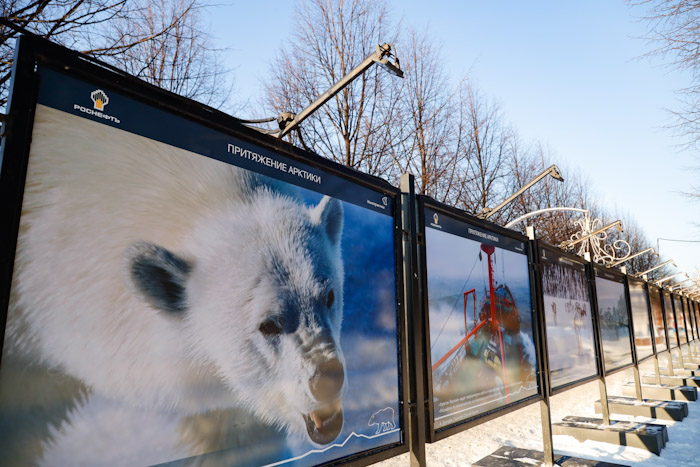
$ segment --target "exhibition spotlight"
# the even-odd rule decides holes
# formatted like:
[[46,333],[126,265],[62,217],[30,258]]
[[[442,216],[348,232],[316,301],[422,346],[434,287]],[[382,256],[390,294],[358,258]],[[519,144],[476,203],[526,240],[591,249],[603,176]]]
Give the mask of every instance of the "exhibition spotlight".
[[691,295],[697,290],[697,286],[698,285],[694,284],[689,286],[683,287],[678,292],[687,296]]
[[282,138],[344,88],[370,68],[373,64],[377,63],[392,74],[401,78],[403,77],[403,72],[400,67],[400,63],[398,58],[395,53],[394,45],[387,43],[376,46],[375,52],[368,57],[361,63],[337,82],[323,94],[307,107],[298,114],[287,112],[280,114],[277,118],[280,130],[276,135],[278,138]]
[[656,252],[653,247],[650,247],[624,259],[613,263],[610,266],[612,267],[617,266],[639,256],[648,252],[650,252],[654,255],[658,257],[659,256]]
[[621,232],[623,231],[621,220],[617,220],[590,233],[582,237],[575,240],[569,240],[562,242],[559,246],[560,248],[565,249],[571,247],[575,245],[591,238],[598,234],[608,230],[614,227]]
[[683,288],[684,288],[693,287],[691,286],[684,286],[683,284],[689,281],[692,281],[692,279],[688,278],[684,280],[675,284],[672,286],[670,288],[671,291],[679,290]]
[[684,274],[687,278],[687,273],[683,272],[679,272],[669,276],[667,276],[657,281],[656,280],[656,285],[661,285],[662,283],[667,281],[673,278]]
[[678,267],[677,266],[674,261],[674,260],[671,259],[654,267],[640,273],[636,274],[637,278],[645,275],[668,264],[671,263],[674,267]]
[[494,208],[485,208],[476,216],[482,219],[488,219],[498,211],[548,175],[550,175],[556,180],[563,182],[564,180],[555,164],[551,166],[539,174],[513,194],[497,206]]

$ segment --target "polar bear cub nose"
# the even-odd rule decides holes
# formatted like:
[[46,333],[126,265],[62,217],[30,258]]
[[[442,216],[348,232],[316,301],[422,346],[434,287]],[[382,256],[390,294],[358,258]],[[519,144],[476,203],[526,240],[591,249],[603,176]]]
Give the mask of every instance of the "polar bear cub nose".
[[344,383],[344,367],[337,357],[320,364],[313,375],[309,380],[309,384],[311,392],[318,401],[326,402],[335,400],[339,395]]

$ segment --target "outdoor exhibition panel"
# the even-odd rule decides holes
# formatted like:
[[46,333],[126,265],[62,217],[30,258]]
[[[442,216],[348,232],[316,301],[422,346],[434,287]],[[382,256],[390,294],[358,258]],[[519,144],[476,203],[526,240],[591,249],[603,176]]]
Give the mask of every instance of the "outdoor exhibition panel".
[[529,266],[527,237],[478,219],[424,197],[419,197],[419,228],[424,236],[424,243],[422,271],[426,329],[425,338],[429,408],[430,437],[433,441],[486,420],[504,411],[539,398],[536,327],[533,303],[532,271]]
[[686,344],[688,341],[688,332],[684,309],[682,302],[682,297],[676,294],[672,294],[672,298],[676,325],[678,338],[680,344]]
[[698,330],[695,312],[694,305],[693,301],[689,298],[685,297],[686,312],[686,316],[688,319],[689,324],[692,334],[692,340],[698,340]]
[[681,298],[682,302],[687,325],[688,340],[692,341],[696,340],[696,332],[695,319],[693,315],[692,305],[690,301],[687,297],[683,296]]
[[678,334],[676,324],[675,316],[671,296],[669,291],[662,289],[664,315],[666,319],[666,325],[669,348],[674,348],[679,346]]
[[551,246],[540,243],[538,250],[538,263],[545,325],[546,343],[549,365],[549,381],[553,393],[587,382],[598,376],[598,369],[593,316],[591,302],[590,290],[586,270],[586,263],[580,258]]
[[406,451],[404,428],[408,404],[403,401],[401,283],[398,189],[243,126],[232,117],[161,90],[54,45],[22,38],[16,55],[10,113],[0,175],[3,201],[0,222],[2,255],[2,320],[6,320],[0,376],[0,463],[4,465],[90,465],[184,463],[220,465],[311,465],[375,461]]
[[661,289],[653,285],[647,284],[651,309],[652,327],[654,333],[655,347],[656,353],[658,354],[667,350],[667,342],[666,321],[665,321],[661,295]]
[[602,267],[594,266],[596,303],[597,307],[606,374],[631,366],[634,362],[632,351],[632,341],[630,325],[630,313],[626,295],[625,280],[624,275]]
[[653,355],[652,328],[650,320],[650,307],[646,284],[644,281],[638,280],[631,277],[627,276],[630,300],[630,304],[634,334],[634,340],[637,359],[637,363],[640,363]]

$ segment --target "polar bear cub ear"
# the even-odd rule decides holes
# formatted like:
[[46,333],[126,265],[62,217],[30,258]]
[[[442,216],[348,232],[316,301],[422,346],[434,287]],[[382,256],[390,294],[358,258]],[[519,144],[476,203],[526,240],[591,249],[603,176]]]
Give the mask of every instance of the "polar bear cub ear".
[[147,242],[136,242],[125,251],[124,255],[128,278],[136,291],[150,304],[156,308],[174,314],[183,314],[187,309],[186,280],[192,268],[191,264],[163,247]]
[[311,209],[310,213],[311,221],[317,224],[321,223],[324,227],[329,238],[333,244],[338,244],[342,235],[343,223],[343,210],[342,203],[338,200],[325,195],[316,207]]

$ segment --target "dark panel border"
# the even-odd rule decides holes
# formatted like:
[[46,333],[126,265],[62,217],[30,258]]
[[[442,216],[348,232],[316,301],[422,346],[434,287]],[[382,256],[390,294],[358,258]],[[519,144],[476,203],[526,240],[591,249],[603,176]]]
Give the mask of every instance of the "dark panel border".
[[[593,292],[590,286],[590,281],[588,271],[588,262],[575,254],[565,251],[559,248],[541,241],[537,241],[537,261],[539,288],[539,298],[541,302],[541,307],[540,311],[543,340],[546,348],[547,343],[546,324],[545,319],[543,289],[541,267],[543,261],[541,252],[545,251],[548,256],[544,261],[551,262],[557,261],[562,258],[579,266],[581,269],[588,286],[589,307],[591,311],[591,320],[594,332],[594,345],[596,360],[596,367],[597,371],[593,374],[571,382],[555,387],[551,387],[550,375],[546,375],[547,383],[552,395],[556,395],[593,381],[599,378],[601,373],[600,367],[601,355],[596,329],[597,323],[595,315],[595,303]],[[542,356],[548,360],[548,354]]]
[[[421,195],[418,199],[419,253],[419,302],[423,309],[424,328],[424,336],[429,336],[429,319],[425,233],[426,229],[425,208],[430,209],[450,217],[457,222],[470,224],[480,229],[524,243],[529,244],[528,238],[517,232],[478,218],[463,211],[439,202],[429,197]],[[425,393],[427,396],[426,409],[427,440],[430,444],[526,406],[539,401],[543,399],[543,391],[541,383],[541,369],[538,357],[537,361],[537,378],[538,384],[537,393],[519,401],[486,412],[436,430],[434,426],[434,415],[433,390],[431,365],[432,359],[429,340],[427,337],[424,341],[424,376]],[[541,343],[538,337],[540,333],[536,304],[536,292],[531,248],[528,246],[525,253],[528,257],[533,330],[533,338],[537,355],[541,354]]]
[[[629,303],[630,315],[634,316],[631,305],[631,289],[630,284],[634,283],[636,285],[642,286],[643,291],[647,307],[647,313],[652,350],[652,354],[640,359],[635,343],[633,347],[634,349],[635,360],[638,365],[648,360],[656,355],[656,347],[651,310],[651,299],[649,294],[648,283],[645,281],[626,274],[627,282],[627,288],[629,296]],[[633,343],[636,339],[633,334]],[[632,318],[632,323],[634,324]]]
[[237,119],[218,110],[158,88],[102,62],[34,36],[23,35],[17,40],[8,108],[10,109],[1,145],[0,198],[7,201],[0,204],[0,325],[3,331],[0,335],[0,348],[2,347],[7,316],[21,210],[39,81],[36,68],[40,65],[97,85],[104,85],[122,94],[158,109],[252,144],[331,174],[363,187],[374,190],[392,198],[393,206],[396,282],[396,294],[399,390],[401,441],[333,460],[320,465],[369,465],[407,452],[406,434],[409,406],[403,383],[408,379],[405,343],[405,322],[402,310],[404,299],[401,241],[400,191],[384,180],[341,165],[245,126]]
[[[634,336],[630,302],[629,291],[627,286],[626,275],[621,272],[595,264],[591,264],[592,273],[591,278],[592,286],[595,291],[596,313],[599,325],[601,352],[600,357],[604,371],[606,377],[633,367],[636,363],[636,355],[634,343]],[[596,277],[617,282],[622,284],[625,296],[629,326],[629,332],[630,336],[629,343],[631,354],[631,362],[611,369],[607,369],[605,364],[602,334],[602,326],[600,323],[600,311],[598,307],[597,292],[595,281]]]

